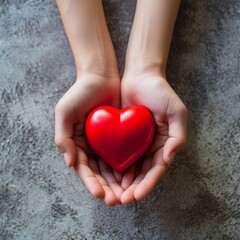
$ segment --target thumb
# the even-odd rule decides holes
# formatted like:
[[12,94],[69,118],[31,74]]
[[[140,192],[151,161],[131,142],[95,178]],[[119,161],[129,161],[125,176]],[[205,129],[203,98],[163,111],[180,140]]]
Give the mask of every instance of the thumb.
[[184,106],[172,116],[168,119],[169,121],[169,137],[166,142],[163,149],[163,159],[166,164],[169,165],[171,164],[175,155],[179,150],[183,148],[183,147],[186,143],[187,139],[187,112],[185,106]]
[[63,153],[65,162],[67,166],[67,167],[71,167],[75,164],[76,158],[76,147],[74,142],[72,138],[73,136],[73,123],[68,115],[68,111],[64,109],[64,108],[61,104],[57,104],[56,108],[55,109],[55,144],[59,150]]

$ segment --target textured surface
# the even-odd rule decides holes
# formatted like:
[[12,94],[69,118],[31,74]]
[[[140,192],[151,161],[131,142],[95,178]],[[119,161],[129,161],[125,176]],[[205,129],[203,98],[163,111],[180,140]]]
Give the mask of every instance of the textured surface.
[[[0,239],[6,240],[15,239],[99,239],[165,239],[169,240],[176,239],[240,239],[240,191],[239,187],[240,129],[240,83],[239,78],[240,60],[240,2],[236,0],[215,1],[211,0],[195,1],[187,0],[182,2],[173,38],[168,67],[168,80],[188,107],[189,115],[189,142],[187,148],[177,156],[167,175],[152,194],[143,202],[111,208],[92,198],[75,174],[66,168],[60,155],[53,145],[54,107],[57,101],[75,80],[75,69],[71,51],[54,1],[42,0],[0,0],[0,179]],[[136,1],[105,0],[105,8],[107,19],[117,53],[120,71],[123,72],[124,58]]]

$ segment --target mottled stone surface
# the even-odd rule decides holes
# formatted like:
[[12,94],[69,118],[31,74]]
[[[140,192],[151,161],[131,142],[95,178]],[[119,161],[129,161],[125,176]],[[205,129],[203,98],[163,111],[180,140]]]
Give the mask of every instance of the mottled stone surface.
[[[177,155],[175,161],[164,179],[146,200],[126,206],[108,207],[91,196],[73,172],[65,167],[62,157],[53,145],[54,107],[58,100],[74,81],[76,75],[72,54],[54,1],[44,0],[0,0],[0,188],[0,240],[66,239],[120,239],[159,239],[176,240],[209,239],[236,240],[240,239],[240,190],[239,186],[240,130],[240,2],[236,0],[226,0],[222,1],[210,0],[195,1],[187,0],[182,2],[172,42],[168,67],[168,80],[187,106],[189,111],[188,126],[189,142],[187,148]],[[123,72],[124,58],[134,13],[135,1],[104,0],[107,19],[116,50],[121,73]]]

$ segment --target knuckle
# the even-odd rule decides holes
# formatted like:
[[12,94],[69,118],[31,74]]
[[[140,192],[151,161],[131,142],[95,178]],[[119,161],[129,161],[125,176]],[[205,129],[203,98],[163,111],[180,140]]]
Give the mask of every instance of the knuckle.
[[105,194],[101,191],[93,191],[91,192],[94,197],[98,199],[103,199],[104,195]]
[[55,106],[55,114],[61,113],[64,112],[63,104],[61,103],[61,99]]
[[55,107],[55,114],[56,114],[60,111],[60,107],[58,102]]
[[55,136],[54,141],[55,145],[59,148],[61,148],[64,144],[64,140],[61,138],[57,136]]
[[183,116],[187,115],[187,109],[185,105],[184,104],[181,104],[180,108],[179,106],[179,110],[180,114],[185,115]]
[[180,144],[180,149],[184,148],[187,143],[187,138],[186,134],[183,136],[182,136],[179,142],[180,143],[179,146]]

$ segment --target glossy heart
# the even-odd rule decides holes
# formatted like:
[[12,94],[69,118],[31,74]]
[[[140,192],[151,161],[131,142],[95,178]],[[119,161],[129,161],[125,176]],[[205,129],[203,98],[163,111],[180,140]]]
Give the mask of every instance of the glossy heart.
[[121,172],[128,168],[132,164],[147,150],[153,139],[155,132],[155,121],[150,111],[146,108],[142,106],[130,106],[121,110],[108,106],[102,106],[93,110],[89,115],[86,121],[86,135],[89,143],[95,152],[111,166],[117,171]]

